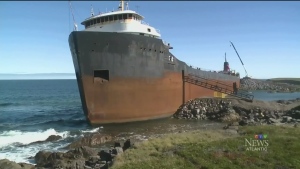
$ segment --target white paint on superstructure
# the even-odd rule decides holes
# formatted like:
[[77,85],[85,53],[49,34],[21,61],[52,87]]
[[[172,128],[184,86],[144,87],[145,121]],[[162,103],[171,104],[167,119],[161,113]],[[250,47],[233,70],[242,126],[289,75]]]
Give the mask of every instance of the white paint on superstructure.
[[134,34],[156,38],[160,38],[161,36],[159,30],[156,29],[143,21],[144,17],[134,11],[130,10],[128,10],[128,5],[126,10],[124,10],[124,3],[122,0],[120,3],[119,10],[117,11],[113,11],[96,15],[92,12],[91,17],[88,18],[84,20],[81,24],[85,26],[85,30],[84,31],[107,32],[127,33]]

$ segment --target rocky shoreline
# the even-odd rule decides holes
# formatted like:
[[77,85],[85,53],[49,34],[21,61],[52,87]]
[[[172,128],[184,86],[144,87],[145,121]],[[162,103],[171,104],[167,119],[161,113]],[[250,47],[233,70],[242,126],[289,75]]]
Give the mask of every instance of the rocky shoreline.
[[265,90],[269,92],[278,92],[282,93],[291,92],[300,92],[300,86],[286,83],[278,83],[266,80],[252,79],[241,79],[240,84],[240,89],[243,90]]
[[[283,101],[283,100],[268,102],[255,100],[251,103],[237,99],[202,98],[191,100],[180,106],[172,118],[184,120],[210,120],[216,122],[222,122],[227,124],[224,127],[225,131],[229,131],[234,134],[239,132],[238,130],[238,126],[251,125],[283,125],[285,124],[297,126],[300,121],[300,98],[293,100]],[[35,161],[36,165],[21,163],[17,163],[4,159],[0,160],[0,168],[3,169],[57,169],[102,169],[109,168],[113,163],[115,157],[130,148],[136,140],[131,137],[125,136],[126,138],[119,136],[115,137],[98,133],[91,133],[73,142],[65,148],[69,151],[63,152],[57,152],[39,151],[34,157],[30,157],[30,159]],[[56,141],[62,138],[59,136],[51,136],[44,141],[40,141],[30,144],[37,144],[43,142]],[[107,144],[108,148],[106,149],[100,148],[103,144]]]
[[294,100],[290,100],[286,101],[282,100],[267,102],[254,100],[254,102],[252,103],[236,99],[214,99],[209,98],[205,99],[197,99],[191,100],[181,106],[173,116],[173,118],[179,119],[200,120],[209,120],[221,122],[224,122],[230,125],[234,124],[243,126],[246,125],[265,125],[270,124],[274,125],[287,124],[292,124],[297,125],[297,123],[300,123],[300,97]]
[[[130,139],[128,139],[124,142],[122,147],[120,142],[115,142],[114,145],[107,149],[98,148],[99,146],[108,142],[112,142],[112,137],[108,135],[105,135],[97,133],[93,133],[78,140],[65,147],[71,149],[66,152],[58,152],[40,151],[33,157],[28,158],[35,161],[36,165],[29,164],[25,163],[18,163],[4,159],[0,159],[0,168],[3,169],[105,169],[109,168],[112,164],[114,157],[121,154],[133,145]],[[58,137],[56,136],[50,136],[47,141],[51,138]]]

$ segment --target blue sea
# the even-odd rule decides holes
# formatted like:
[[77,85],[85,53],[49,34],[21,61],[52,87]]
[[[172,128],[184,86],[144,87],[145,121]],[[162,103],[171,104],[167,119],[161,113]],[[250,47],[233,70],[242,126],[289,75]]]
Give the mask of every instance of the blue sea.
[[[35,163],[27,158],[34,156],[39,150],[60,151],[66,151],[65,146],[87,133],[98,132],[108,134],[133,133],[142,137],[164,131],[166,132],[171,131],[171,128],[175,126],[195,127],[199,128],[209,124],[202,122],[192,122],[168,119],[164,119],[152,121],[114,125],[100,126],[93,127],[89,126],[83,114],[78,88],[76,80],[0,80],[0,159],[6,158],[18,162],[22,162]],[[300,98],[300,93],[268,93],[265,91],[253,91],[252,93],[256,99],[263,100],[284,100]],[[59,135],[63,138],[56,142],[51,142],[35,144],[29,144],[33,142],[45,140],[51,135]]]

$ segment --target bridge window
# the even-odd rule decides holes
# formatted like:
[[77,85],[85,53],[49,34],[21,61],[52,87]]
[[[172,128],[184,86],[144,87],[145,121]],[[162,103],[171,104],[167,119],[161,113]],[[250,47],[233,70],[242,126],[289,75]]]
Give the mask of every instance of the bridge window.
[[96,19],[93,20],[94,24],[96,24]]
[[88,22],[90,21],[86,22],[86,27],[90,26],[90,22]]
[[91,20],[90,23],[90,25],[93,25],[93,20]]
[[104,18],[102,16],[101,21],[102,24],[104,22]]
[[98,18],[97,21],[97,23],[100,23],[100,18]]
[[109,21],[113,21],[113,16],[109,16]]
[[105,22],[109,21],[108,20],[108,16],[105,17]]
[[123,19],[122,14],[119,14],[118,17],[119,20],[122,20]]
[[127,14],[123,14],[123,19],[127,19]]
[[118,20],[118,16],[116,15],[114,15],[114,19],[115,21]]
[[128,18],[131,19],[132,19],[132,14],[128,14]]

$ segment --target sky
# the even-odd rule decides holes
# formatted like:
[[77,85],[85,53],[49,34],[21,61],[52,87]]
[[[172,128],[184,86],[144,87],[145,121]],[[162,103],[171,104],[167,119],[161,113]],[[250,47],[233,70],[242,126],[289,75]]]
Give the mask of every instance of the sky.
[[[136,11],[145,17],[145,22],[160,30],[163,40],[171,44],[175,48],[170,51],[179,59],[194,66],[209,70],[222,70],[225,52],[231,69],[241,73],[241,77],[245,76],[245,71],[238,57],[229,41],[233,42],[244,64],[249,76],[255,78],[300,77],[300,2],[283,2],[233,1],[229,2],[223,1],[207,1],[203,2],[199,1],[186,2],[182,1],[145,1],[129,1],[129,8]],[[73,29],[73,22],[68,1],[52,2],[48,1],[22,2],[8,2],[0,1],[0,74],[61,73],[75,73],[68,42],[68,37]],[[85,29],[80,23],[91,15],[91,4],[95,13],[108,11],[118,8],[119,1],[98,1],[86,2],[72,1],[75,20],[81,30]]]

